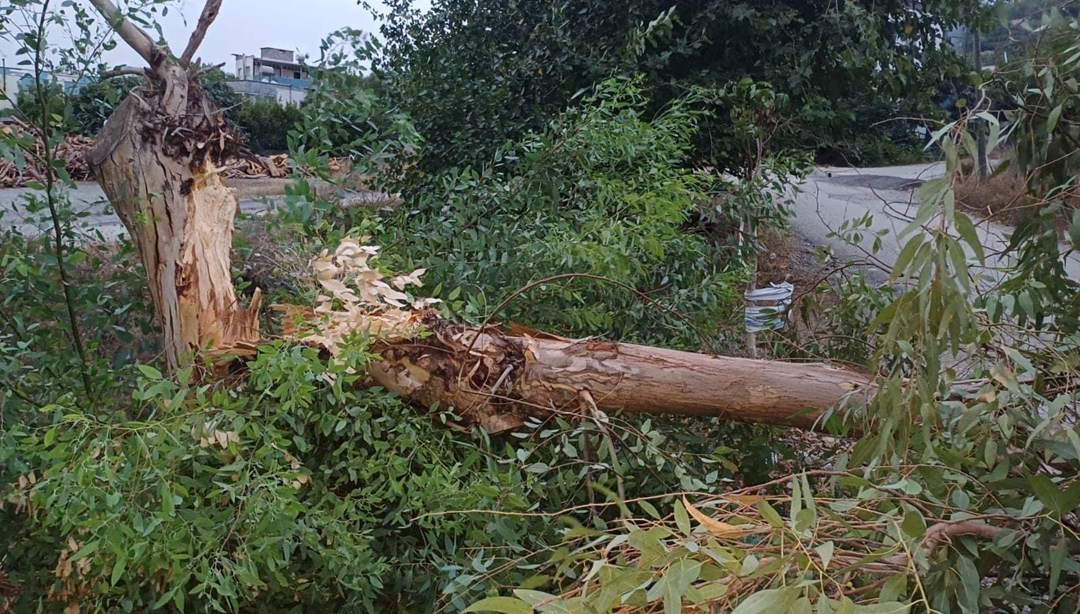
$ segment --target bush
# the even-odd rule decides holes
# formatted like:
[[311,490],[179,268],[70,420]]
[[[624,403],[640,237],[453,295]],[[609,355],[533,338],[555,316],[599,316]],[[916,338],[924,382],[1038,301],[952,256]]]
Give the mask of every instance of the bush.
[[82,134],[89,136],[96,136],[117,105],[133,90],[144,82],[142,78],[132,76],[128,77],[98,80],[81,89],[78,93],[71,98],[71,115],[75,130]]
[[42,116],[42,100],[44,100],[44,110],[52,128],[62,132],[70,131],[74,126],[71,115],[71,110],[67,103],[67,97],[62,86],[57,83],[43,83],[40,87],[40,94],[37,87],[21,88],[17,91],[14,107],[17,115],[22,119],[35,125],[40,124]]
[[[424,184],[408,193],[412,199],[382,224],[387,234],[379,242],[399,246],[393,251],[411,264],[428,266],[428,278],[442,285],[445,299],[453,289],[480,289],[479,304],[461,307],[474,316],[491,309],[512,292],[549,276],[584,272],[625,284],[630,290],[597,280],[564,280],[539,285],[497,315],[568,336],[585,336],[601,330],[615,338],[660,341],[694,348],[713,343],[712,335],[732,324],[745,269],[732,250],[688,229],[717,184],[707,175],[684,168],[700,115],[689,100],[677,101],[656,117],[647,116],[648,100],[634,81],[610,80],[552,122],[547,129],[501,149],[495,164],[478,168],[462,168],[425,178]],[[672,311],[683,313],[685,320],[672,316]]]
[[300,108],[295,105],[282,105],[276,99],[264,98],[252,98],[242,101],[232,117],[243,135],[247,146],[255,152],[277,153],[288,149],[287,135],[301,121],[302,115]]

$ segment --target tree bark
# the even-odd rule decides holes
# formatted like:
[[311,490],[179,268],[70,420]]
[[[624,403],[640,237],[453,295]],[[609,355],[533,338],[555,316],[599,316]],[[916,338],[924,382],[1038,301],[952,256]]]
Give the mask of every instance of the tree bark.
[[232,282],[230,256],[234,218],[238,205],[234,190],[223,185],[218,166],[236,142],[214,105],[180,67],[172,65],[159,72],[159,81],[130,95],[112,114],[87,157],[89,166],[138,247],[164,338],[164,353],[170,370],[185,364],[198,350],[228,348],[260,339],[257,318],[262,296],[257,289],[249,307],[240,306]]
[[[660,348],[596,340],[574,341],[532,331],[523,334],[505,333],[491,329],[482,331],[444,321],[429,311],[420,316],[423,333],[412,338],[383,342],[375,348],[381,357],[367,366],[370,380],[421,407],[452,408],[468,422],[478,424],[493,434],[519,428],[527,416],[548,416],[554,413],[585,416],[592,410],[722,417],[737,421],[815,429],[822,412],[845,401],[861,404],[873,391],[873,381],[865,374],[821,363],[801,364],[706,355]],[[299,319],[310,321],[310,312]]]

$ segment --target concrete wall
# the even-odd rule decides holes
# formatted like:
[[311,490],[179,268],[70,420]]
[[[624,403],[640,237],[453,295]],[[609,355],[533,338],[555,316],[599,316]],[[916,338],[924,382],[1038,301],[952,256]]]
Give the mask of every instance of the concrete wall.
[[255,97],[274,98],[281,104],[300,104],[305,99],[308,88],[297,85],[278,83],[267,81],[245,80],[227,82],[230,87],[243,97]]

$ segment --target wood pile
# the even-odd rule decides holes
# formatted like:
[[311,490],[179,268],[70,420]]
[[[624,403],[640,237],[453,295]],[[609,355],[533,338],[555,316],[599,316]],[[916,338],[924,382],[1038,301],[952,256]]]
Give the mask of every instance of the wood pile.
[[234,161],[228,164],[223,174],[224,178],[235,179],[270,177],[280,178],[287,176],[289,159],[286,153],[267,157],[252,155],[244,159]]
[[[28,159],[20,166],[8,159],[0,158],[0,188],[25,186],[29,182],[43,180],[39,160],[44,158],[45,150],[41,141],[31,127],[15,118],[10,124],[0,127],[0,132],[4,141],[16,140],[21,142],[32,143],[35,151],[33,159]],[[68,135],[53,153],[54,158],[62,161],[73,181],[86,181],[93,180],[83,154],[93,144],[93,139],[80,135]]]
[[[33,142],[36,149],[36,159],[26,159],[25,164],[17,165],[11,160],[0,158],[0,188],[24,187],[29,182],[43,180],[38,160],[44,157],[44,149],[33,128],[16,118],[10,124],[0,127],[3,141],[17,140],[28,143]],[[231,161],[222,173],[227,179],[282,178],[289,174],[289,159],[287,154],[268,156],[259,156],[252,154],[244,158]],[[84,156],[94,143],[94,139],[80,135],[68,135],[54,153],[54,157],[62,161],[73,181],[95,181]],[[330,161],[331,171],[336,174],[344,173],[348,166],[348,159],[335,159]]]

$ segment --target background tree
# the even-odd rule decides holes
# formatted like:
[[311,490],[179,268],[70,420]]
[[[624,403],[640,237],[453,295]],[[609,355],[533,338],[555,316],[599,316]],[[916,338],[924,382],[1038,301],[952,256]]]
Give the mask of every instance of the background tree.
[[[768,82],[791,97],[795,127],[786,142],[834,149],[856,161],[871,162],[872,151],[855,145],[862,139],[889,139],[889,126],[876,120],[934,112],[930,99],[937,82],[963,69],[940,34],[970,16],[975,2],[927,2],[918,11],[904,1],[819,3],[796,0],[761,4],[723,1],[668,3],[650,0],[604,4],[568,0],[549,5],[500,1],[440,0],[428,11],[418,11],[406,0],[391,2],[381,29],[385,45],[375,70],[407,111],[428,144],[416,168],[429,173],[441,167],[489,162],[499,146],[539,127],[578,93],[615,74],[642,74],[658,109],[694,85],[715,88],[746,78]],[[724,121],[703,122],[695,150],[698,163],[729,169],[730,149]]]

